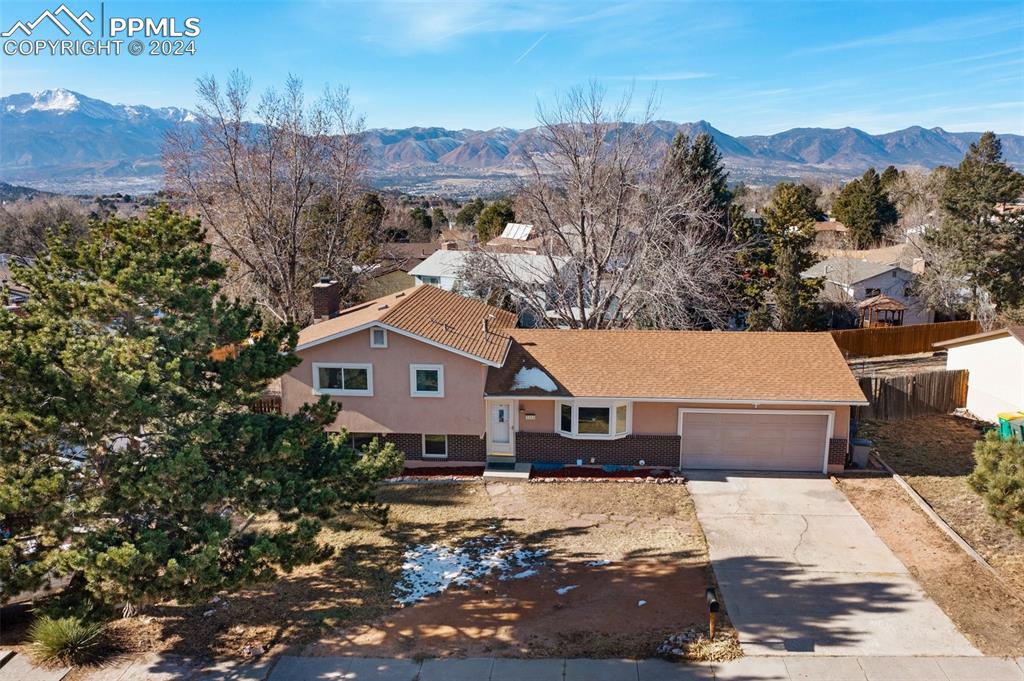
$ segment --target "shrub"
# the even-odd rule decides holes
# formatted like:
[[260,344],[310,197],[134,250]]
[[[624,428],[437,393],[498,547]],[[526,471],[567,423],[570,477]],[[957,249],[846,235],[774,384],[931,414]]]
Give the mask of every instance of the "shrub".
[[94,661],[99,656],[105,625],[98,622],[89,622],[76,617],[53,618],[46,615],[37,619],[30,628],[29,637],[32,642],[32,652],[37,661],[46,664],[78,665]]
[[974,454],[976,465],[974,470],[968,478],[968,483],[985,501],[988,511],[994,518],[1007,525],[1018,533],[1024,536],[1024,444],[1014,441],[1002,441],[996,432],[992,431],[987,434],[986,438],[975,445]]

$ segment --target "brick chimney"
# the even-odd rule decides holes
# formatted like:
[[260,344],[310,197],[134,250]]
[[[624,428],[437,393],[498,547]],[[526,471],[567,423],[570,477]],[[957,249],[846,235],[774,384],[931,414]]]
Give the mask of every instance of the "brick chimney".
[[313,321],[318,322],[335,317],[339,311],[341,291],[341,286],[338,281],[323,276],[313,287]]

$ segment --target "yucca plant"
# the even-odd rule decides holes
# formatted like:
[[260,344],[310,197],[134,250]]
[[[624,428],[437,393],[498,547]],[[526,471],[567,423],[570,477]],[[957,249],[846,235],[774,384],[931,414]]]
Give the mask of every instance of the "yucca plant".
[[50,664],[79,665],[93,661],[99,656],[105,625],[99,622],[89,622],[77,617],[67,617],[57,618],[42,616],[35,621],[29,631],[33,656],[39,663]]

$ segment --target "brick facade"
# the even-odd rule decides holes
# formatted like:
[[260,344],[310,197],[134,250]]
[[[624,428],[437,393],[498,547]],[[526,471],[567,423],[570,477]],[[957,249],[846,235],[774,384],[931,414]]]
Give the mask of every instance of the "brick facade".
[[404,453],[407,460],[441,460],[471,462],[484,462],[486,458],[486,447],[485,440],[482,436],[470,435],[448,435],[448,459],[434,459],[429,457],[425,459],[422,455],[422,435],[417,433],[388,433],[381,436],[382,441],[386,443],[392,443],[396,448]]
[[324,320],[335,316],[339,312],[341,292],[341,284],[336,280],[324,281],[323,280],[313,285],[313,312],[314,320]]
[[556,433],[518,432],[516,436],[516,460],[523,462],[552,462],[574,464],[577,459],[582,459],[584,464],[590,464],[593,458],[596,465],[638,465],[641,459],[649,466],[678,467],[680,459],[680,437],[676,435],[632,435],[612,440],[581,440],[564,437]]
[[849,444],[847,439],[843,438],[831,438],[829,442],[829,446],[828,465],[834,465],[845,466],[849,449]]

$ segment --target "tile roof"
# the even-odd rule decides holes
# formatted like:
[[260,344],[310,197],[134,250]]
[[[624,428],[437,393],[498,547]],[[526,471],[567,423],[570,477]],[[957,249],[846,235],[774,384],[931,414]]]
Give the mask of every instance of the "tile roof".
[[[664,398],[662,399],[813,402],[830,402],[844,404],[866,404],[864,395],[829,333],[572,330],[511,329],[513,344],[505,366],[488,370],[487,395]],[[553,393],[534,388],[512,390],[516,373],[523,368],[542,368],[559,388]]]
[[[343,310],[335,317],[302,329],[299,334],[298,350],[323,342],[349,331],[373,322],[405,332],[478,358],[486,363],[499,364],[504,360],[510,341],[507,328],[514,326],[516,318],[513,313],[431,286],[424,285],[407,289]],[[484,319],[488,320],[490,331],[484,332]]]
[[1006,335],[1014,338],[1024,345],[1024,325],[1017,325],[969,335],[934,343],[933,346],[942,348],[947,347],[970,343],[976,341],[986,340]]
[[803,272],[802,276],[806,278],[816,277],[822,277],[835,282],[848,285],[857,283],[897,268],[897,265],[881,263],[846,257],[832,257],[817,263]]

